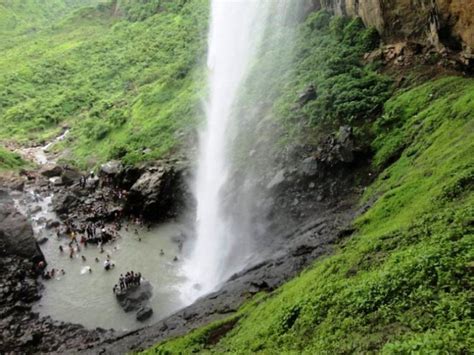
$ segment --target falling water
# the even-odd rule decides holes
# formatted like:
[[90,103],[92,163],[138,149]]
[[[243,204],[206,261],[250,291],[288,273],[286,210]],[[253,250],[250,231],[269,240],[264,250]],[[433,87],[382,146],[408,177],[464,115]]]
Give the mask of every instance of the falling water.
[[287,9],[298,1],[286,0],[257,1],[253,0],[212,0],[208,55],[208,76],[209,94],[206,106],[206,126],[200,135],[200,150],[195,188],[195,195],[197,203],[196,230],[196,240],[191,254],[184,267],[186,274],[190,281],[189,288],[185,296],[191,300],[211,291],[232,274],[245,266],[252,254],[252,240],[245,231],[239,230],[239,225],[244,226],[248,221],[235,221],[235,216],[230,215],[227,207],[232,205],[232,201],[226,201],[226,188],[232,174],[230,146],[236,132],[232,128],[238,118],[234,115],[239,93],[246,89],[242,86],[266,33],[274,15],[282,15]]

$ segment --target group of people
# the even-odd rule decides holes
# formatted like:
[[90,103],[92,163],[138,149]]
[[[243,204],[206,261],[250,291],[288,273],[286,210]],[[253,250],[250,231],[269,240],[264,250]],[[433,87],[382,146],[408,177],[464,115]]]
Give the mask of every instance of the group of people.
[[56,276],[61,275],[65,275],[65,270],[63,269],[57,270],[53,268],[49,271],[44,271],[42,275],[42,278],[46,280],[48,280],[53,278]]
[[120,274],[119,281],[119,283],[114,285],[113,290],[114,293],[117,293],[119,291],[123,291],[128,289],[131,287],[139,286],[141,283],[141,273],[134,273],[134,271],[130,271],[125,274],[126,275]]
[[93,223],[89,223],[85,229],[85,242],[90,243],[102,245],[117,238],[117,231],[121,229],[121,224],[117,223],[112,225],[112,232],[106,229],[104,224]]

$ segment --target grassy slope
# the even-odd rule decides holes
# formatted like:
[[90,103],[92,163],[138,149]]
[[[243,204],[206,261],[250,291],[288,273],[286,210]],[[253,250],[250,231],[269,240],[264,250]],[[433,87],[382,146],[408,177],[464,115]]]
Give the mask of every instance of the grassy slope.
[[270,295],[262,297],[238,313],[238,325],[215,345],[207,345],[208,338],[223,322],[200,329],[184,337],[163,343],[148,352],[188,353],[198,351],[245,353],[259,351],[266,353],[296,352],[323,353],[383,352],[388,353],[439,353],[444,352],[467,353],[474,348],[472,329],[472,282],[474,239],[474,116],[474,80],[451,77],[422,85],[397,95],[385,104],[385,114],[373,125],[377,136],[374,145],[376,155],[375,164],[382,166],[391,159],[396,161],[385,169],[366,193],[365,198],[378,197],[376,203],[355,222],[357,234],[341,243],[336,254],[317,262],[300,276]]
[[[107,159],[119,157],[130,163],[161,157],[180,144],[179,138],[194,128],[192,124],[197,116],[202,71],[198,70],[198,59],[202,58],[207,21],[207,0],[194,0],[186,2],[162,2],[157,13],[139,3],[119,12],[112,6],[101,6],[97,9],[83,8],[50,29],[23,40],[8,50],[0,60],[0,140],[12,139],[23,142],[40,141],[58,133],[59,125],[66,124],[73,127],[69,140],[62,146],[70,151],[70,160],[79,165],[93,165]],[[145,20],[136,22],[127,19],[129,10],[140,11]]]
[[0,0],[0,49],[9,46],[14,46],[21,36],[28,36],[44,27],[48,27],[53,22],[66,15],[75,9],[84,6],[95,5],[101,2],[101,0],[49,0],[45,1],[33,0]]
[[20,156],[5,149],[1,147],[0,148],[0,171],[5,170],[9,170],[18,168],[25,165],[26,163],[22,160]]

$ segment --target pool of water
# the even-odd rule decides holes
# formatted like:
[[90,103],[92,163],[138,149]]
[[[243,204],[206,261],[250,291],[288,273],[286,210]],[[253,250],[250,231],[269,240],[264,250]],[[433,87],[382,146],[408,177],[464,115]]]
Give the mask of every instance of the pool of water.
[[[82,248],[73,259],[69,258],[68,238],[57,239],[54,230],[47,230],[44,226],[46,220],[54,219],[55,215],[50,209],[50,197],[41,198],[30,192],[26,202],[17,204],[23,205],[23,212],[31,218],[37,239],[47,237],[48,241],[40,246],[48,263],[48,269],[64,269],[65,274],[43,282],[45,288],[40,301],[35,305],[34,310],[44,316],[48,315],[56,320],[81,324],[88,328],[112,328],[118,330],[132,330],[165,317],[186,305],[180,296],[180,287],[185,281],[181,271],[182,258],[176,239],[183,231],[183,227],[176,223],[165,224],[148,229],[125,224],[120,232],[120,239],[104,246],[104,254],[96,245],[90,245],[86,248]],[[137,322],[134,312],[126,313],[119,307],[112,290],[121,275],[131,270],[141,273],[143,278],[149,281],[153,287],[153,295],[149,302],[154,311],[153,316],[144,323]],[[103,266],[107,253],[115,265],[112,270],[106,271]],[[58,249],[61,244],[65,250],[62,254]],[[179,261],[173,261],[176,255]],[[165,255],[159,254],[162,249]],[[93,272],[87,272],[89,267]],[[84,255],[86,260],[81,260]],[[99,257],[99,262],[94,261]]]

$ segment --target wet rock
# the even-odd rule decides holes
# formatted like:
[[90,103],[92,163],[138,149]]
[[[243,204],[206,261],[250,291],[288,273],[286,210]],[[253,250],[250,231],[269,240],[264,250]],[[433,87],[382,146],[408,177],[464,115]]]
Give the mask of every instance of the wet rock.
[[60,226],[60,222],[56,220],[48,220],[46,223],[46,229],[51,229],[56,228]]
[[40,170],[40,174],[44,176],[49,178],[54,177],[60,176],[62,174],[63,170],[59,165],[53,164],[45,164]]
[[152,167],[143,173],[138,180],[134,183],[129,192],[126,204],[126,210],[130,213],[137,215],[141,215],[147,219],[157,220],[169,218],[174,216],[180,211],[183,204],[187,187],[183,174],[184,170],[168,165],[166,166]]
[[44,243],[48,242],[49,239],[46,237],[44,237],[38,240],[38,244],[41,245],[46,244]]
[[69,212],[72,208],[78,205],[80,201],[79,200],[77,196],[71,193],[66,193],[62,194],[56,194],[53,198],[52,202],[53,206],[53,208],[57,213],[61,214],[65,214]]
[[100,170],[100,175],[115,176],[119,175],[122,171],[123,170],[123,166],[121,162],[117,160],[113,160],[101,165]]
[[39,260],[43,260],[44,258],[42,253],[38,246],[33,234],[33,230],[31,225],[27,220],[15,207],[13,202],[7,193],[4,191],[0,193],[0,255],[14,255],[23,256],[30,259]]
[[129,189],[134,185],[143,173],[144,169],[140,167],[135,167],[131,166],[133,167],[125,167],[121,172],[117,178],[120,186],[121,187],[128,190]]
[[309,102],[317,98],[317,93],[315,88],[314,85],[310,85],[299,95],[298,102],[300,106],[301,108]]
[[354,142],[352,132],[352,127],[348,126],[343,126],[339,128],[338,136],[339,150],[339,160],[345,163],[350,163],[354,161]]
[[143,307],[141,308],[140,308],[136,315],[136,319],[139,321],[144,321],[148,319],[152,316],[153,312],[153,309],[150,307]]
[[308,177],[313,177],[317,175],[318,171],[318,162],[316,158],[314,157],[308,157],[302,161],[301,168],[301,172],[303,176]]
[[72,185],[80,180],[81,176],[82,176],[81,173],[74,169],[70,168],[65,168],[61,175],[62,181],[65,185],[69,186]]
[[119,304],[125,312],[135,311],[147,306],[148,301],[151,297],[153,293],[153,288],[151,284],[147,281],[143,281],[139,286],[132,287],[116,294],[116,298]]
[[32,214],[34,214],[40,211],[41,211],[42,207],[41,209],[41,206],[37,206],[39,205],[35,206],[34,206],[30,208],[29,212]]
[[53,186],[62,186],[63,184],[63,179],[59,176],[55,177],[50,178],[50,181]]
[[285,176],[286,170],[284,169],[280,170],[279,170],[272,179],[267,185],[266,188],[268,189],[272,189],[277,187],[281,185],[285,180]]

